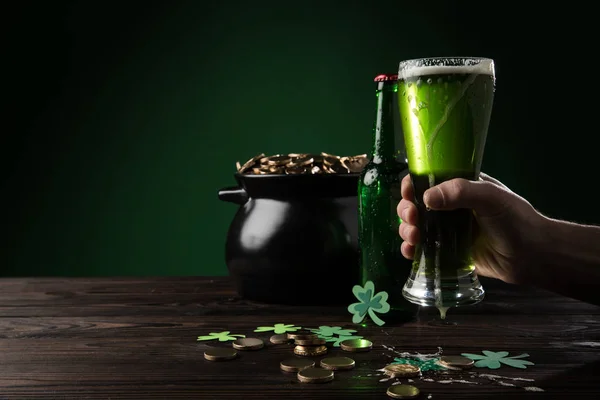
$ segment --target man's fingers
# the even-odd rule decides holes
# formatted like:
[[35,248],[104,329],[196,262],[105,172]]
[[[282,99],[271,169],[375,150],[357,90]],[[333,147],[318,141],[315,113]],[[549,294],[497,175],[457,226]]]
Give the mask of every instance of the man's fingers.
[[410,260],[414,259],[415,250],[415,246],[411,245],[407,242],[403,242],[401,245],[401,252],[404,257]]
[[506,207],[506,191],[495,184],[487,181],[472,181],[460,178],[456,178],[441,183],[427,190],[424,195],[424,201],[426,206],[435,210],[450,210],[464,208],[469,208],[474,210],[479,216],[493,216],[503,211]]
[[407,223],[409,224],[416,225],[418,221],[418,211],[416,205],[412,202],[405,199],[402,199],[399,203],[397,207],[397,215],[401,218],[403,223]]
[[414,202],[414,190],[411,178],[409,174],[408,174],[402,179],[401,184],[401,197],[412,202]]

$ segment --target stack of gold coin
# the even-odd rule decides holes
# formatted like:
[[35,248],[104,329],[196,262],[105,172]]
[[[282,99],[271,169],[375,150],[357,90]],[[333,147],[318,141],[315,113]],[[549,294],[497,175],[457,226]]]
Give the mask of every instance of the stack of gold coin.
[[288,338],[294,341],[294,354],[301,356],[306,356],[306,357],[323,355],[327,353],[326,341],[324,339],[318,338],[318,335],[308,330],[303,329],[295,332],[288,333]]
[[351,156],[339,156],[322,152],[321,154],[301,153],[278,154],[267,156],[263,153],[253,157],[243,164],[236,162],[236,169],[239,174],[266,175],[281,175],[286,174],[290,175],[305,174],[341,174],[360,173],[369,161],[366,154]]

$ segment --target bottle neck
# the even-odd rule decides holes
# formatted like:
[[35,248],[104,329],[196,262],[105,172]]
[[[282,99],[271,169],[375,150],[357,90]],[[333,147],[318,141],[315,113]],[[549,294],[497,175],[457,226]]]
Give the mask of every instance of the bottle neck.
[[376,96],[377,100],[376,117],[373,130],[373,144],[371,160],[377,164],[385,162],[396,161],[406,163],[406,154],[399,113],[397,97],[398,85],[396,81],[377,82]]

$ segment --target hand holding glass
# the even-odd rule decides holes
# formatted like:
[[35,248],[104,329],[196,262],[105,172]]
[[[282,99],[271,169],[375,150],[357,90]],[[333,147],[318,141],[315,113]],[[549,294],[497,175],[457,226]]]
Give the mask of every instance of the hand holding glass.
[[426,306],[437,306],[444,319],[447,308],[478,303],[484,298],[484,291],[476,274],[471,255],[473,212],[469,209],[446,211],[427,210],[423,202],[423,194],[429,188],[444,181],[455,178],[477,180],[479,176],[493,103],[495,84],[494,62],[490,59],[457,57],[449,58],[438,57],[402,61],[399,66],[398,100],[406,145],[409,170],[414,189],[419,216],[420,243],[416,247],[415,256],[411,273],[403,289],[403,296],[411,302]]

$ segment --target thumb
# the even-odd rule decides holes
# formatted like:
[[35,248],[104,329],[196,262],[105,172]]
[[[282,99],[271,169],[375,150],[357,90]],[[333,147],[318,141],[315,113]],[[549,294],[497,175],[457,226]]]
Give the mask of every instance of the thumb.
[[488,181],[472,181],[460,178],[456,178],[441,183],[426,190],[423,197],[423,201],[428,208],[435,210],[450,210],[462,208],[472,209],[480,216],[493,216],[503,211],[506,207],[506,199],[505,194],[501,188]]

